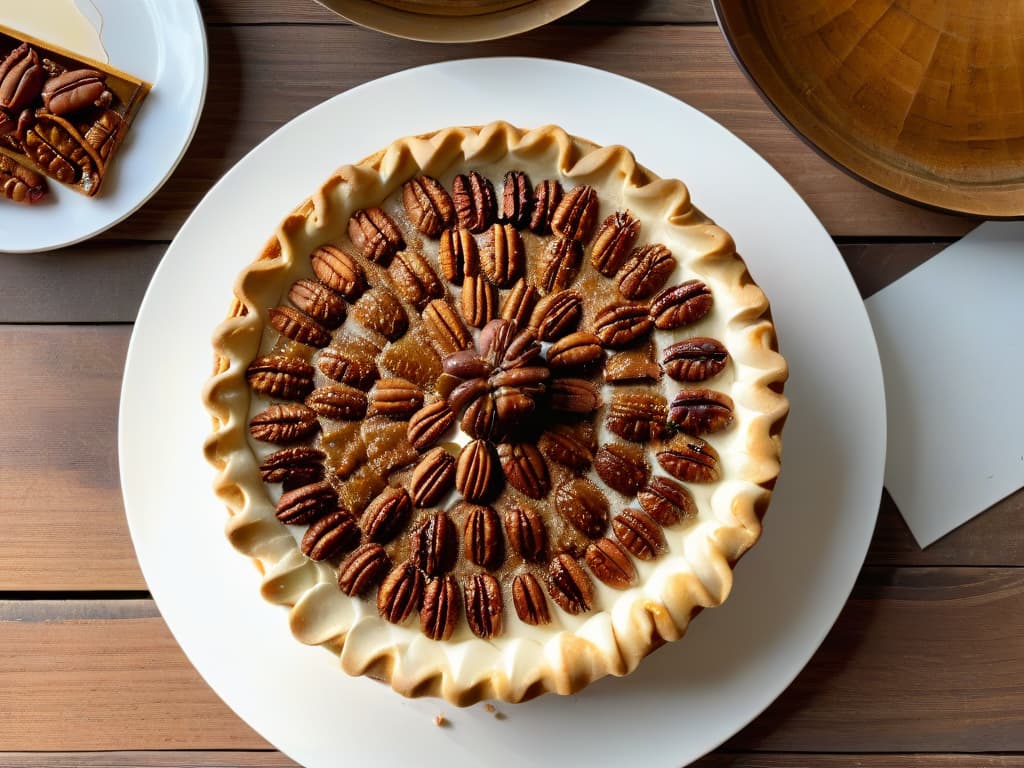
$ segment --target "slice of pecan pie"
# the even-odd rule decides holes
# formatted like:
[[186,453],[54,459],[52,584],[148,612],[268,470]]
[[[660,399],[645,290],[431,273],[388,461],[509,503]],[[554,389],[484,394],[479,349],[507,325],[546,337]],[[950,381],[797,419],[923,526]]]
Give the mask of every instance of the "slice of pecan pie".
[[487,697],[517,702],[549,691],[572,693],[605,674],[626,675],[654,648],[682,636],[692,615],[727,598],[735,562],[757,539],[779,466],[787,368],[778,350],[765,296],[753,283],[729,236],[692,206],[683,183],[656,178],[621,147],[598,147],[551,126],[527,132],[497,122],[482,128],[454,128],[398,141],[357,165],[343,167],[281,224],[260,258],[242,273],[230,317],[216,330],[217,369],[204,394],[216,426],[206,453],[218,471],[216,489],[232,512],[226,531],[234,546],[260,563],[265,598],[291,607],[291,628],[299,640],[333,649],[346,672],[384,679],[405,696],[436,695],[464,705]]

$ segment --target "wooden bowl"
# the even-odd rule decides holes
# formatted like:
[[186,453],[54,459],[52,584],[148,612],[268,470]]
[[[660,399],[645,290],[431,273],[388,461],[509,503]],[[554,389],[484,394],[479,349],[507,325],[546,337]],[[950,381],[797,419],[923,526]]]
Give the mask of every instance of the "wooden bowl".
[[421,41],[455,43],[476,42],[495,39],[521,33],[548,23],[585,4],[586,0],[316,0],[327,8],[359,25],[399,37]]
[[1024,3],[985,0],[713,0],[720,24],[738,62],[778,114],[824,155],[854,175],[890,194],[939,209],[991,218],[1024,217]]

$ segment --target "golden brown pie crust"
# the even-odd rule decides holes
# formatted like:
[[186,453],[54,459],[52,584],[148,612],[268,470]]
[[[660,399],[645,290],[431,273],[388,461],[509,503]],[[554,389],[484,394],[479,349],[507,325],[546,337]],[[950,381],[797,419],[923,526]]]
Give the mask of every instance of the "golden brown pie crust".
[[[627,675],[652,650],[683,635],[692,616],[702,608],[720,605],[731,589],[733,564],[760,538],[761,524],[779,469],[782,427],[789,408],[782,391],[788,368],[779,353],[766,297],[751,278],[729,235],[692,206],[683,182],[661,179],[636,163],[632,153],[620,146],[599,147],[551,126],[525,131],[500,122],[477,128],[448,128],[431,134],[399,140],[359,163],[342,167],[282,222],[258,259],[239,275],[229,316],[215,331],[216,367],[202,395],[215,424],[204,450],[217,472],[214,489],[232,513],[225,530],[234,547],[254,559],[263,573],[262,593],[267,600],[289,607],[292,632],[303,643],[320,644],[338,654],[345,672],[382,679],[405,696],[439,696],[461,706],[492,698],[516,703],[550,691],[567,695],[606,675]],[[450,189],[451,176],[473,169],[490,175],[500,193],[501,170],[526,169],[534,182],[557,177],[567,190],[585,184],[595,187],[601,200],[599,221],[615,210],[628,209],[640,220],[645,241],[665,243],[679,262],[669,286],[691,277],[705,281],[715,298],[714,310],[695,326],[664,332],[658,347],[693,336],[714,336],[727,346],[731,361],[719,384],[734,402],[730,428],[705,437],[721,457],[721,480],[692,486],[699,510],[695,519],[664,529],[667,552],[653,561],[634,561],[640,578],[625,590],[612,589],[594,578],[594,609],[573,616],[548,600],[552,623],[534,628],[518,619],[505,589],[504,632],[484,640],[469,632],[464,619],[450,640],[432,640],[423,634],[414,615],[396,626],[379,615],[374,600],[347,596],[337,586],[337,563],[311,561],[299,548],[296,535],[274,515],[278,492],[263,483],[258,470],[262,456],[249,434],[248,421],[258,407],[245,375],[248,365],[272,346],[277,334],[268,329],[268,309],[282,304],[294,280],[312,277],[309,254],[328,242],[348,253],[357,253],[346,233],[350,215],[392,197],[410,179],[426,174],[439,178]],[[667,393],[681,388],[666,378]]]

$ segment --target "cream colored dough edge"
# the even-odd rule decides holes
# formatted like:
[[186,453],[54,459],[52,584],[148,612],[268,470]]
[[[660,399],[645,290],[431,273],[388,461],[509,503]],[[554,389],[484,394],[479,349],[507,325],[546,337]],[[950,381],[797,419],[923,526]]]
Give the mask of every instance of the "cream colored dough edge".
[[[282,222],[259,258],[239,275],[229,316],[214,332],[215,372],[204,389],[203,400],[215,427],[204,448],[216,472],[214,490],[232,513],[225,530],[235,548],[254,559],[264,576],[261,593],[269,601],[291,607],[290,626],[299,641],[323,645],[336,652],[346,673],[380,678],[404,696],[440,696],[460,706],[491,698],[516,703],[550,691],[570,695],[603,676],[630,673],[645,656],[665,642],[681,638],[696,611],[721,604],[731,590],[733,565],[758,539],[781,459],[781,433],[789,405],[781,390],[789,372],[778,351],[767,299],[751,278],[730,237],[691,205],[687,188],[681,181],[661,179],[640,165],[624,146],[599,147],[550,125],[527,132],[500,121],[480,128],[449,128],[431,134],[399,140],[357,164],[343,166]],[[738,405],[752,415],[736,427],[744,429],[742,472],[727,501],[731,520],[711,532],[702,544],[700,572],[684,567],[664,580],[659,600],[631,593],[618,599],[610,611],[598,611],[575,630],[559,632],[543,642],[518,638],[440,643],[376,617],[364,617],[350,628],[351,600],[336,589],[332,568],[302,556],[292,536],[273,514],[246,436],[250,394],[244,372],[258,350],[266,319],[266,307],[277,305],[286,287],[281,282],[295,258],[307,258],[312,246],[339,239],[352,212],[378,203],[410,177],[421,173],[439,175],[455,163],[491,163],[511,154],[549,161],[565,180],[578,184],[620,178],[624,197],[641,216],[658,216],[701,249],[696,261],[715,280],[714,291],[728,291],[733,309],[727,323],[741,342],[728,348],[742,373],[733,385]]]

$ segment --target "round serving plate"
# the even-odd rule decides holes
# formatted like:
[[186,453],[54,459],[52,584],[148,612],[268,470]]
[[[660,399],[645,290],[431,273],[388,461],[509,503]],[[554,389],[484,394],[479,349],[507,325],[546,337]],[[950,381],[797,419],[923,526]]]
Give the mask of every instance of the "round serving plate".
[[1024,209],[1024,5],[1016,2],[977,2],[973,0],[793,0],[773,4],[756,0],[713,0],[720,25],[740,65],[776,112],[799,134],[826,157],[855,176],[892,195],[941,210],[991,218],[1023,217]]
[[101,37],[111,65],[149,82],[152,87],[111,164],[110,175],[98,197],[89,198],[51,179],[47,201],[31,206],[0,204],[0,252],[20,253],[50,250],[79,242],[102,232],[128,217],[156,193],[176,168],[194,135],[205,98],[208,69],[206,38],[202,18],[196,0],[142,0],[133,3],[122,0],[90,0],[102,17]]
[[[805,203],[771,166],[724,128],[690,106],[640,83],[587,67],[545,60],[495,58],[448,62],[404,71],[352,89],[293,119],[244,158],[206,195],[167,250],[141,306],[129,349],[121,398],[118,452],[126,513],[140,564],[154,598],[182,648],[209,684],[241,717],[274,745],[305,766],[362,765],[620,766],[641,759],[645,766],[679,766],[714,748],[761,712],[793,679],[826,635],[850,592],[872,534],[881,491],[886,427],[880,360],[862,300],[834,244]],[[661,648],[628,677],[602,679],[571,698],[548,695],[521,705],[501,706],[502,720],[478,706],[459,711],[436,699],[406,700],[374,680],[345,676],[332,653],[302,645],[290,635],[286,611],[261,600],[258,573],[249,560],[232,549],[223,533],[228,514],[211,490],[214,471],[204,461],[201,444],[212,429],[200,393],[212,370],[211,334],[229,310],[233,280],[259,253],[281,218],[321,185],[336,166],[367,156],[401,135],[421,134],[450,125],[481,125],[498,117],[524,127],[553,123],[601,144],[622,143],[659,175],[686,179],[696,203],[734,235],[754,277],[770,296],[781,345],[791,367],[783,470],[760,543],[738,563],[734,591],[723,607],[703,612],[683,640]],[[602,99],[565,100],[565,91],[602,94]],[[435,727],[436,714],[447,716],[454,728]],[[245,210],[245,225],[225,227]],[[632,108],[607,111],[607,100]]]
[[521,33],[545,25],[584,5],[588,0],[381,0],[316,0],[327,8],[359,25],[395,36],[420,41],[450,43],[476,42],[501,38]]

